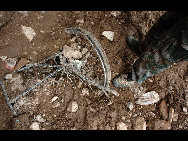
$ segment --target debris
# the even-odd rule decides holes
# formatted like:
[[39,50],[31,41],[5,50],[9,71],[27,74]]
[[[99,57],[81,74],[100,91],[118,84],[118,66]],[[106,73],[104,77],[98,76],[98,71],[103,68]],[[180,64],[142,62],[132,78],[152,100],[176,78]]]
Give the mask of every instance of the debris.
[[[108,88],[111,80],[111,72],[110,67],[108,63],[108,60],[104,51],[102,48],[101,44],[99,42],[91,33],[86,30],[80,28],[76,28],[72,27],[73,28],[67,28],[65,31],[66,33],[70,35],[75,34],[80,34],[84,36],[85,36],[85,37],[92,45],[92,46],[95,50],[101,62],[104,72],[104,76],[105,78],[104,83],[104,87]],[[84,76],[80,77],[84,79]],[[118,94],[117,93],[116,91],[116,94],[117,95],[120,95]],[[85,80],[87,81],[86,78]],[[78,74],[77,72],[76,74]]]
[[35,121],[36,120],[39,122],[45,122],[45,120],[40,116],[42,115],[38,115],[35,117]]
[[76,101],[72,101],[69,105],[67,109],[67,111],[75,113],[73,112],[76,112],[78,109],[78,105]]
[[169,120],[167,120],[171,123],[174,117],[174,110],[175,109],[171,108],[169,110]]
[[80,82],[79,80],[78,85],[78,86],[76,87],[81,88],[82,84],[81,80]]
[[164,100],[162,100],[159,106],[160,110],[160,112],[164,120],[166,120],[168,117],[168,111],[167,113],[168,109],[168,106],[167,108],[166,101]]
[[30,129],[33,130],[40,130],[39,125],[39,123],[37,122],[32,122],[31,126],[30,124]]
[[111,11],[111,15],[115,16],[115,17],[120,15],[122,13],[119,11]]
[[58,100],[57,101],[58,97],[59,96],[55,96],[51,99],[51,103],[53,103],[52,108],[55,108],[60,106],[60,104]]
[[26,35],[25,36],[29,39],[29,42],[31,42],[33,38],[36,34],[34,30],[30,27],[28,27],[21,25],[22,33]]
[[185,107],[183,107],[183,113],[184,111],[187,115],[187,108]]
[[134,107],[133,103],[131,102],[129,102],[126,104],[129,110],[131,111]]
[[188,107],[188,94],[185,95],[186,104]]
[[133,123],[133,130],[146,130],[146,122],[144,118],[142,117],[137,116],[134,120]]
[[71,59],[72,57],[76,59],[78,59],[82,57],[82,53],[79,51],[75,50],[72,48],[66,45],[64,45],[63,48],[63,53],[65,57]]
[[101,34],[104,36],[108,39],[108,40],[113,41],[114,32],[110,31],[105,31]]
[[159,96],[157,92],[153,91],[149,92],[148,92],[141,95],[135,103],[138,104],[142,105],[146,105],[153,104],[159,101]]
[[178,114],[179,113],[175,112],[173,117],[173,121],[177,121],[178,119]]
[[30,61],[24,58],[21,58],[18,62],[15,68],[15,70],[18,70],[25,65],[30,62]]
[[14,82],[12,86],[11,90],[14,91],[17,89],[19,89],[19,91],[22,91],[26,88],[21,84],[23,83],[23,79],[22,79],[20,74],[13,75],[16,77],[13,77],[10,81],[10,83]]
[[56,96],[54,96],[51,100],[51,102],[53,102],[59,98]]
[[86,54],[88,50],[87,48],[82,48],[82,54]]
[[19,13],[23,14],[23,17],[25,17],[29,15],[28,11],[19,11]]
[[89,89],[87,88],[83,88],[82,91],[82,96],[83,96],[87,95],[88,97],[89,93]]
[[1,61],[5,61],[7,58],[7,56],[0,56],[0,58],[3,60]]
[[154,130],[170,130],[171,128],[171,123],[169,121],[161,120],[156,120],[154,124]]
[[84,22],[84,20],[82,19],[76,19],[76,23],[78,23],[83,24]]
[[9,58],[5,60],[5,68],[12,70],[13,70],[16,64],[16,59],[12,58]]
[[6,76],[5,74],[5,79],[12,79],[12,74],[7,74]]
[[125,123],[122,122],[118,122],[120,123],[117,123],[117,130],[127,130],[127,126],[128,127]]

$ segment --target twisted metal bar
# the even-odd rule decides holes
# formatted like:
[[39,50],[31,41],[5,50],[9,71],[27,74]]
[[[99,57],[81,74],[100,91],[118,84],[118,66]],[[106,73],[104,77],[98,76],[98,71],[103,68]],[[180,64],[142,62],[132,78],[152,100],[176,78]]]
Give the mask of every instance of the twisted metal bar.
[[9,103],[14,103],[22,96],[23,96],[38,86],[48,79],[54,75],[58,72],[62,70],[63,69],[65,68],[62,67],[60,68],[56,71],[52,73],[48,76],[45,78],[40,82],[36,84],[22,93],[13,99],[10,100]]
[[2,82],[0,78],[0,84],[1,86],[6,99],[7,103],[15,116],[17,116],[17,114],[14,109],[9,100],[9,98],[4,86],[3,82]]

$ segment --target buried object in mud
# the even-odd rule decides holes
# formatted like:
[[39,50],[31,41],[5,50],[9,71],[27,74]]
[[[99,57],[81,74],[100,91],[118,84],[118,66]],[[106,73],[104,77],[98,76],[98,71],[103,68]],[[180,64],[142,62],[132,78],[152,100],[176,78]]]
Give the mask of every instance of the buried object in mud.
[[[77,28],[70,28],[65,31],[69,34],[80,34],[84,35],[87,40],[89,40],[96,52],[99,57],[100,60],[104,71],[105,81],[104,80],[104,85],[100,85],[96,82],[93,80],[88,79],[88,78],[81,74],[79,69],[84,65],[86,60],[87,60],[87,56],[85,61],[84,59],[82,63],[79,67],[79,63],[81,62],[73,62],[78,64],[77,65],[75,68],[75,64],[66,61],[60,64],[63,64],[61,65],[50,65],[46,64],[46,61],[58,56],[60,57],[60,60],[66,60],[66,57],[61,53],[59,53],[48,58],[39,63],[36,63],[28,65],[25,67],[22,66],[29,62],[26,60],[19,64],[21,65],[18,64],[17,70],[14,71],[15,73],[20,72],[26,69],[28,69],[32,67],[53,67],[59,69],[52,73],[41,81],[14,98],[10,100],[7,93],[5,93],[5,96],[7,100],[7,103],[10,107],[14,114],[14,115],[18,115],[17,114],[14,110],[11,104],[15,103],[19,98],[25,95],[32,90],[44,82],[49,78],[53,76],[60,71],[62,71],[66,73],[66,71],[75,73],[77,75],[81,78],[86,81],[90,84],[96,86],[100,89],[102,89],[104,93],[108,96],[106,92],[109,92],[117,96],[119,95],[116,91],[109,88],[109,84],[111,80],[111,72],[110,67],[108,63],[106,55],[99,42],[91,33],[85,30]],[[4,87],[3,83],[0,81],[2,84],[2,88],[4,88]],[[6,92],[5,89],[2,90]]]

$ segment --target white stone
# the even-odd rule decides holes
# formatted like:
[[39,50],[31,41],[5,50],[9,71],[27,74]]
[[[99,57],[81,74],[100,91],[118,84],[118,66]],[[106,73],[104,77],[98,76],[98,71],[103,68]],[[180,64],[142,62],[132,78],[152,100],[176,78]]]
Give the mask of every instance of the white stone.
[[133,103],[132,102],[128,102],[127,105],[128,109],[131,111],[134,107]]
[[72,101],[69,105],[67,109],[67,111],[75,113],[73,112],[76,112],[78,109],[78,105],[76,101]]
[[110,31],[105,31],[101,34],[111,41],[113,41],[114,32]]
[[159,96],[157,92],[153,91],[149,92],[148,92],[141,95],[135,103],[138,104],[142,105],[146,105],[153,104],[159,101]]
[[59,98],[56,96],[54,96],[51,100],[51,102],[53,102]]
[[1,61],[5,61],[7,58],[7,56],[0,56],[0,58],[3,60]]
[[116,17],[117,16],[118,16],[122,13],[119,11],[112,11],[111,14]]
[[37,115],[35,119],[39,122],[45,122],[45,120],[40,116],[42,115]]
[[40,130],[39,125],[39,123],[37,122],[32,122],[31,126],[30,127],[31,130]]
[[117,130],[127,130],[127,126],[128,127],[125,123],[122,122],[118,122],[120,123],[117,123]]
[[76,59],[78,59],[82,57],[82,53],[79,51],[75,50],[72,48],[66,45],[64,46],[63,47],[63,55],[67,58],[71,59],[72,57]]
[[187,108],[185,107],[183,107],[183,113],[184,111],[187,115]]
[[12,74],[7,74],[5,77],[5,79],[12,79]]
[[28,27],[21,25],[22,32],[29,40],[29,42],[31,42],[33,38],[36,34],[34,30],[30,27]]
[[83,24],[84,22],[84,20],[82,19],[76,19],[76,23],[78,23]]
[[82,53],[79,51],[75,50],[73,53],[73,58],[78,59],[82,57]]
[[83,88],[82,91],[82,96],[89,95],[89,89],[87,88]]

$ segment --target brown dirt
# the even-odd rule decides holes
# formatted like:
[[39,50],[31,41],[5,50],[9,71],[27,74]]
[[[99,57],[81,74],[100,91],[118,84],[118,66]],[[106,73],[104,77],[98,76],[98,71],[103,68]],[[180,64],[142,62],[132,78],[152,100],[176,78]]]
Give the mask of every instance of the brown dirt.
[[[188,81],[185,81],[187,74],[188,66],[188,62],[184,62],[174,65],[170,68],[145,81],[142,85],[146,90],[146,92],[153,91],[157,91],[160,97],[160,102],[156,104],[144,106],[138,105],[134,103],[135,99],[129,87],[124,89],[116,88],[110,83],[110,87],[118,92],[120,96],[109,99],[99,94],[100,90],[83,82],[75,74],[64,75],[62,80],[57,84],[52,82],[52,79],[41,85],[27,95],[21,98],[14,106],[19,115],[18,117],[14,117],[8,105],[1,89],[0,90],[0,129],[12,129],[16,130],[30,129],[30,125],[36,120],[36,116],[40,115],[46,122],[39,122],[39,127],[46,130],[51,129],[55,130],[70,129],[92,129],[98,129],[102,130],[117,129],[117,123],[123,122],[128,126],[127,130],[134,129],[133,125],[134,118],[139,116],[144,118],[147,123],[147,129],[168,129],[159,125],[155,125],[166,122],[160,112],[159,104],[164,98],[168,108],[173,108],[178,115],[178,120],[171,123],[171,129],[176,130],[187,129],[187,115],[183,109],[187,108],[185,98]],[[39,11],[33,11],[25,14],[17,11],[12,12],[1,12],[2,24],[0,28],[0,56],[5,56],[18,59],[25,58],[33,62],[38,62],[57,53],[60,47],[74,43],[78,45],[88,47],[91,51],[92,55],[89,59],[86,65],[89,69],[86,73],[91,73],[88,77],[99,79],[103,79],[103,73],[100,62],[97,56],[91,46],[87,41],[82,42],[78,41],[73,42],[69,40],[72,38],[64,32],[64,28],[74,27],[83,28],[89,31],[98,39],[106,53],[111,67],[112,79],[118,75],[130,70],[137,57],[127,46],[126,39],[127,35],[133,35],[140,40],[144,40],[146,34],[157,20],[165,12],[161,11],[135,11],[127,12],[121,11],[120,15],[113,16],[110,11],[60,11],[46,11],[44,14]],[[3,79],[6,88],[10,98],[14,97],[26,88],[28,88],[49,74],[38,74],[39,69],[35,68],[26,74],[20,72],[20,85],[13,89],[15,82]],[[21,31],[21,25],[32,27],[36,33],[31,43]],[[4,62],[0,59],[0,78],[9,73],[14,71],[4,68]],[[106,37],[102,36],[102,31],[114,31],[114,41],[109,41]],[[79,109],[75,112],[70,112],[66,109],[72,101],[76,101]],[[133,102],[135,107],[130,112],[126,105],[127,102]],[[82,90],[88,87],[89,95],[82,96]],[[52,102],[51,99],[57,95],[58,99]],[[75,22],[78,20],[84,20],[84,23]],[[13,78],[19,76],[18,74],[13,74]]]

